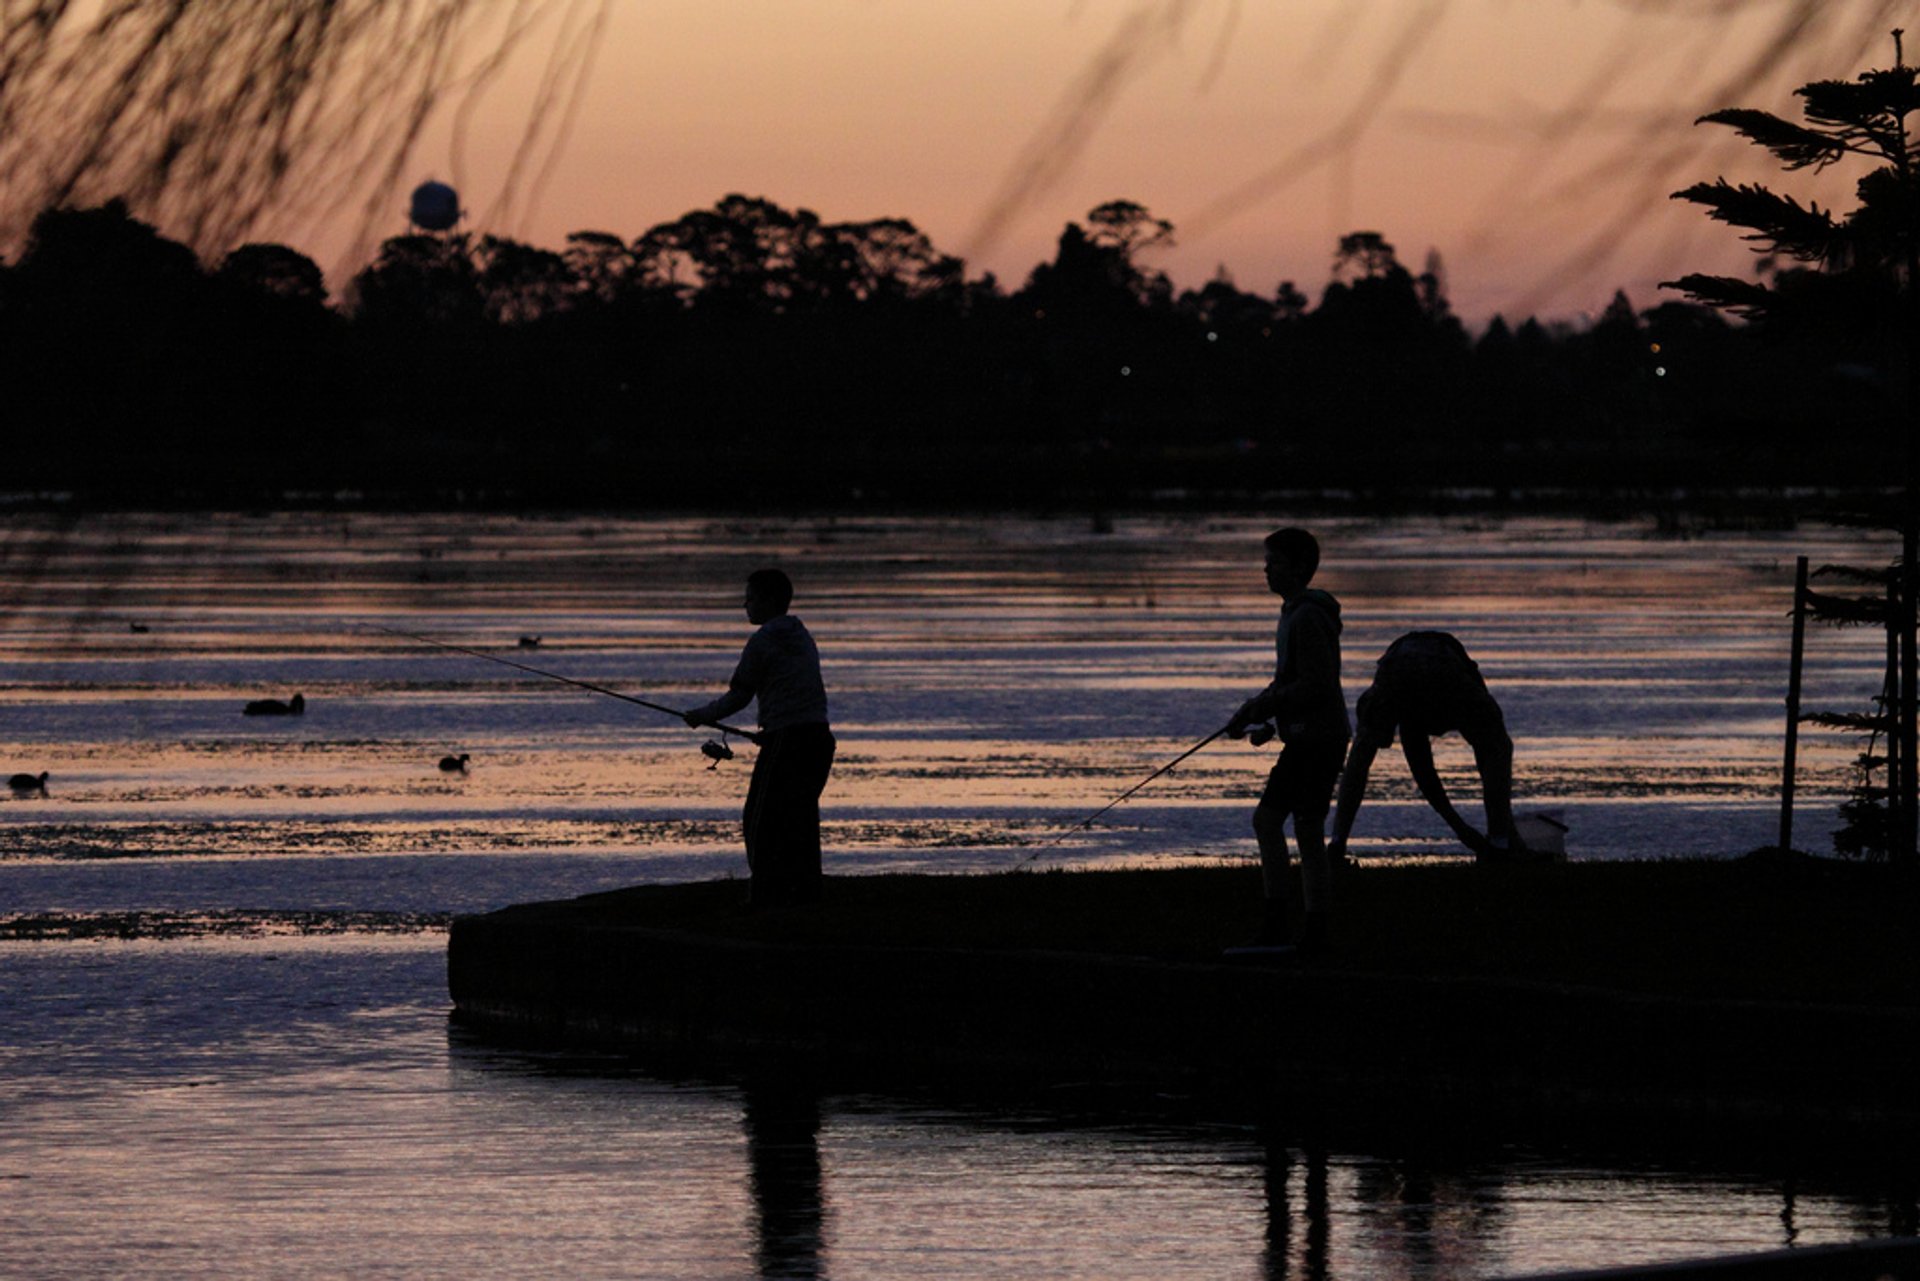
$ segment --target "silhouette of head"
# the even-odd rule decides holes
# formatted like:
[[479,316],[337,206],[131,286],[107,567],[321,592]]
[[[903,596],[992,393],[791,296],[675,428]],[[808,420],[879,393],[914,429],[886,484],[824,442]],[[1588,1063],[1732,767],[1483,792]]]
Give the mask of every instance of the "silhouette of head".
[[751,573],[747,579],[745,604],[750,621],[758,624],[787,613],[791,603],[793,592],[791,581],[783,571],[773,568],[764,568]]
[[1320,551],[1317,539],[1307,530],[1296,527],[1286,527],[1271,533],[1265,540],[1267,582],[1271,591],[1284,595],[1303,588],[1310,583],[1319,563]]

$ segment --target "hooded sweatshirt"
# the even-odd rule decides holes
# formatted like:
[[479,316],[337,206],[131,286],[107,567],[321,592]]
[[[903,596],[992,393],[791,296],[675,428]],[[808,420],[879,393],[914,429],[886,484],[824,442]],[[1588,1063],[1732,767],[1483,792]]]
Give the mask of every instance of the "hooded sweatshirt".
[[705,718],[723,719],[757,699],[758,720],[764,731],[778,731],[806,724],[827,724],[828,710],[817,648],[805,626],[796,616],[780,614],[762,625],[747,642],[726,693],[695,711]]
[[1246,712],[1251,720],[1274,719],[1285,742],[1345,743],[1352,735],[1340,677],[1340,605],[1330,593],[1319,589],[1308,589],[1286,600],[1276,628],[1275,680],[1247,705]]

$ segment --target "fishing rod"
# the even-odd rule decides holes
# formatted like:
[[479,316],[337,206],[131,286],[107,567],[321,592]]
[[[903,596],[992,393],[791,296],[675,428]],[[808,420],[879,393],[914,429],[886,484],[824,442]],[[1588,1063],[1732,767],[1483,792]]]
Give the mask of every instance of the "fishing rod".
[[[481,651],[383,625],[366,624],[376,630],[503,665],[531,674],[570,685],[683,719],[684,713],[680,710],[588,682],[547,671]],[[712,727],[727,735],[736,735],[756,744],[761,740],[758,733],[720,722],[711,722]],[[722,760],[731,758],[731,751],[723,741],[702,744],[702,750],[716,765]]]
[[[1033,861],[1054,847],[1072,833],[1089,828],[1095,821],[1145,787],[1228,732],[1230,724],[1217,729],[1159,768],[1093,813],[1058,833],[1048,842],[1022,860],[1020,866]],[[1260,724],[1251,728],[1246,735],[1248,741],[1256,746],[1263,745],[1275,735],[1274,727],[1269,724]]]

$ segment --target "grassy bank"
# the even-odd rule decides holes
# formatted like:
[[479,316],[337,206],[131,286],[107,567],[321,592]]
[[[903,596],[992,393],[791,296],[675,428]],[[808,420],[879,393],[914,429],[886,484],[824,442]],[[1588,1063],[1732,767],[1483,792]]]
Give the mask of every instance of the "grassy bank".
[[1209,1114],[1431,1126],[1436,1116],[1484,1133],[1570,1133],[1723,1143],[1754,1135],[1852,1148],[1920,1135],[1913,1090],[1920,1033],[1920,947],[1911,928],[1916,879],[1891,868],[1795,859],[1590,863],[1493,871],[1467,865],[1359,866],[1341,874],[1335,951],[1285,964],[1223,963],[1220,949],[1247,938],[1259,913],[1259,874],[1249,863],[1148,870],[832,878],[818,906],[750,913],[743,881],[642,887],[456,919],[449,934],[448,983],[460,1021],[482,1033],[544,1044],[588,1043],[727,1066],[805,1064],[850,1088],[1021,1091],[1086,1083],[1131,1099],[1184,1099]]
[[[1920,880],[1897,869],[1824,860],[1582,862],[1500,871],[1465,865],[1351,867],[1337,881],[1336,948],[1303,968],[1354,974],[1497,978],[1668,996],[1910,1009],[1920,1006],[1920,935],[1913,927]],[[576,900],[564,910],[584,924],[627,924],[728,938],[824,944],[1085,952],[1179,960],[1211,960],[1252,933],[1259,914],[1257,870],[1243,865],[1119,871],[1046,871],[970,877],[896,876],[830,878],[822,904],[757,914],[744,911],[745,882],[727,881],[621,890]]]

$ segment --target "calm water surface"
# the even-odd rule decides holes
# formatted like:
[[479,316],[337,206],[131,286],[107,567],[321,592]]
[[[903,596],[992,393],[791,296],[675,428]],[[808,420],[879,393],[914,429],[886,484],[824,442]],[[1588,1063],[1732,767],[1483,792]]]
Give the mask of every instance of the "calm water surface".
[[[942,1277],[1465,1277],[1841,1240],[1912,1229],[1911,1196],[1877,1171],[1702,1171],[1664,1160],[1488,1147],[1440,1155],[1187,1124],[1122,1126],[810,1093],[780,1082],[678,1080],[469,1044],[448,1033],[444,916],[624,884],[744,874],[734,822],[751,755],[709,771],[695,735],[667,717],[376,630],[414,631],[676,706],[711,696],[746,637],[737,584],[759,563],[786,564],[824,652],[841,753],[826,807],[830,870],[995,871],[1012,865],[1217,725],[1268,676],[1274,602],[1261,587],[1257,522],[1152,519],[1095,536],[1081,520],[682,521],[282,515],[12,519],[0,544],[0,770],[50,771],[47,797],[0,798],[0,1258],[22,1275],[545,1275]],[[1873,564],[1887,553],[1858,533],[1825,528],[1657,538],[1646,525],[1528,521],[1323,522],[1323,584],[1344,600],[1349,694],[1393,636],[1420,626],[1455,630],[1479,659],[1516,732],[1519,807],[1567,821],[1574,857],[1741,853],[1774,839],[1793,556]],[[1079,864],[1251,858],[1247,814],[1271,756],[1233,744],[1208,750],[1045,858]],[[1381,767],[1358,833],[1362,857],[1444,855],[1447,837],[1397,764]],[[1816,633],[1806,704],[1855,710],[1874,692],[1881,655],[1868,634]],[[1822,849],[1854,745],[1821,736],[1802,746],[1800,846]],[[299,719],[242,718],[244,700],[300,692],[310,705]],[[1471,758],[1449,742],[1442,769],[1472,797]],[[472,755],[464,776],[434,767],[447,751]]]

